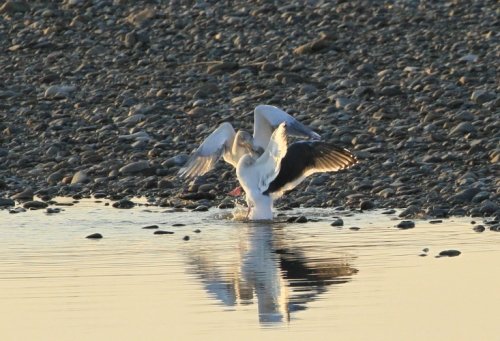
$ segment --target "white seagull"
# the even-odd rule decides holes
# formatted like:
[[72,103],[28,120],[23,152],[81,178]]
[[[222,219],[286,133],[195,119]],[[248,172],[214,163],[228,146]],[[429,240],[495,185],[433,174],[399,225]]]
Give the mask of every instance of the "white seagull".
[[285,192],[294,188],[308,176],[318,172],[332,172],[347,168],[357,163],[356,157],[348,150],[320,141],[303,141],[292,143],[289,147],[287,141],[287,123],[283,121],[273,133],[265,150],[260,156],[250,153],[243,155],[239,161],[236,168],[238,180],[245,191],[248,210],[247,216],[249,220],[273,220],[273,202]]
[[279,124],[283,122],[287,123],[287,130],[289,135],[310,138],[316,140],[321,139],[319,135],[301,123],[284,111],[272,105],[258,105],[254,110],[254,131],[252,137],[248,132],[241,130],[236,132],[231,124],[227,122],[222,123],[216,130],[211,133],[193,153],[185,165],[179,171],[179,176],[188,178],[202,175],[214,168],[215,164],[222,154],[224,160],[236,168],[239,161],[244,155],[249,154],[259,157],[267,147],[274,131]]

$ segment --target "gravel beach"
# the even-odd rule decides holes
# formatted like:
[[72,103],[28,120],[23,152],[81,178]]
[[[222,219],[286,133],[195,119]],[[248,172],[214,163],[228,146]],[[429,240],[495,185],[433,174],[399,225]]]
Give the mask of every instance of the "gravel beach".
[[0,206],[11,206],[16,201],[32,200],[35,195],[46,201],[56,196],[111,198],[118,201],[115,207],[129,207],[132,196],[146,196],[163,205],[201,210],[214,206],[231,207],[234,200],[226,194],[237,185],[235,171],[222,161],[209,174],[189,182],[175,176],[193,149],[224,120],[238,128],[252,131],[253,117],[250,113],[257,104],[275,104],[318,132],[323,139],[351,150],[361,161],[355,167],[338,173],[312,176],[275,204],[279,208],[294,207],[405,208],[401,217],[446,217],[450,215],[492,216],[500,220],[500,8],[496,0],[466,1],[318,1],[183,1],[68,0],[62,1],[6,1],[0,8],[0,70]]

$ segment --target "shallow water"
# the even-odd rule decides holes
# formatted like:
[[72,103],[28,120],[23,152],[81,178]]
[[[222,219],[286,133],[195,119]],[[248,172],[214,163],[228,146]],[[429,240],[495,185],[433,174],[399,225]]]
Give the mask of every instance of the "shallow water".
[[[415,229],[401,230],[394,227],[399,220],[393,215],[384,215],[379,212],[355,213],[316,209],[300,209],[286,214],[304,214],[319,221],[300,224],[281,222],[271,224],[235,222],[228,219],[229,211],[213,210],[206,212],[168,212],[164,208],[140,206],[130,210],[120,210],[87,199],[56,214],[46,214],[43,210],[12,214],[0,209],[0,340],[178,340],[190,339],[219,340],[332,338],[348,340],[489,340],[498,339],[498,317],[500,277],[500,233],[487,230],[483,233],[472,232],[471,218],[454,218],[435,224],[417,220]],[[170,235],[153,235],[154,230],[141,228],[152,223],[175,233]],[[434,257],[444,249],[458,249],[463,253],[457,257]],[[330,227],[333,215],[343,217],[345,224],[343,228]],[[98,240],[85,239],[88,234],[100,232],[105,238]],[[429,248],[428,257],[419,256],[424,248]]]

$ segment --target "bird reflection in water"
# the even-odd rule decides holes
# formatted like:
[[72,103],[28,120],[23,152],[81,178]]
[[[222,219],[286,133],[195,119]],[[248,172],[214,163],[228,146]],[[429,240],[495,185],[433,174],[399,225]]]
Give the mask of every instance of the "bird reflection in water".
[[[200,278],[207,292],[225,306],[232,307],[257,303],[260,324],[270,324],[290,321],[290,313],[306,309],[308,303],[314,301],[332,285],[346,283],[357,270],[351,267],[346,256],[332,257],[332,250],[327,250],[328,255],[316,254],[294,245],[293,240],[285,234],[282,223],[255,223],[239,226],[239,244],[230,248],[218,246],[197,250],[190,254],[191,271]],[[306,249],[314,250],[313,246],[309,244]]]

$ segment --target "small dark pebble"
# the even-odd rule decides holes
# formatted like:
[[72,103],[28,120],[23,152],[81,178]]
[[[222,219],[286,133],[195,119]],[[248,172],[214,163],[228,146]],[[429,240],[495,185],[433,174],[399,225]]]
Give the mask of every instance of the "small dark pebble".
[[170,231],[158,230],[153,233],[156,235],[161,235],[170,234],[174,234],[174,232]]
[[332,222],[331,225],[331,226],[340,227],[344,225],[344,221],[340,218],[338,218]]
[[200,229],[196,229],[192,232],[197,233],[201,233],[201,230]]
[[476,232],[483,232],[485,231],[485,227],[482,225],[477,225],[473,227],[473,230]]
[[46,211],[47,214],[51,214],[60,213],[61,211],[61,209],[59,208],[47,208]]
[[235,207],[235,204],[233,203],[224,203],[224,202],[218,205],[219,210],[220,209],[231,209]]
[[436,224],[441,223],[444,221],[442,220],[430,220],[429,223],[432,224]]
[[415,223],[413,221],[407,220],[403,220],[395,227],[397,227],[401,229],[408,229],[413,228],[415,227]]
[[470,222],[472,225],[476,224],[476,221],[472,221]]
[[25,209],[21,207],[17,207],[17,208],[10,209],[9,212],[10,214],[14,214],[19,213],[26,212],[26,209]]
[[100,239],[104,237],[99,233],[94,233],[92,234],[91,234],[87,236],[86,237],[86,238],[91,239]]
[[99,192],[95,192],[97,193],[94,193],[94,198],[97,199],[101,199],[106,197],[107,196],[106,193]]
[[492,231],[496,232],[500,232],[500,224],[494,224],[496,225],[492,225],[488,228]]
[[174,227],[178,227],[185,226],[185,224],[181,223],[175,223],[171,225]]
[[351,227],[348,229],[355,231],[361,230],[360,229],[360,227]]
[[129,209],[133,208],[135,204],[131,201],[127,199],[124,199],[114,202],[112,206],[115,208],[124,209]]
[[307,217],[306,217],[302,215],[302,216],[297,217],[294,221],[296,223],[304,223],[308,222],[308,221]]
[[185,241],[189,241],[190,239],[190,237],[186,235],[186,236],[183,237],[184,242]]
[[387,215],[396,213],[396,210],[392,209],[384,211],[383,210],[382,214],[386,214]]
[[213,200],[217,197],[213,194],[209,192],[198,192],[196,193],[188,193],[182,194],[178,196],[180,199],[187,200],[191,200],[195,201],[203,199]]
[[444,250],[439,253],[438,257],[453,257],[457,256],[461,254],[461,252],[457,250]]
[[429,248],[426,248],[422,249],[422,252],[426,253],[429,252]]
[[429,255],[425,253],[424,253],[419,254],[420,257],[425,257]]
[[374,209],[375,207],[375,205],[373,201],[367,200],[365,200],[360,203],[360,209],[363,210],[367,210]]
[[5,198],[0,198],[0,206],[13,206],[15,205],[15,201],[13,199]]
[[23,207],[27,209],[36,209],[47,208],[48,206],[48,204],[44,202],[40,201],[28,201],[23,204]]
[[142,227],[142,229],[157,229],[160,227],[157,225],[150,225]]

